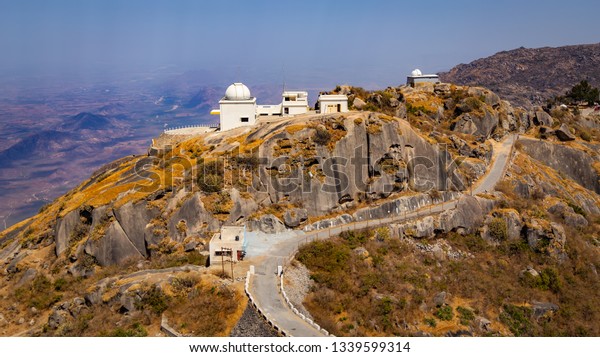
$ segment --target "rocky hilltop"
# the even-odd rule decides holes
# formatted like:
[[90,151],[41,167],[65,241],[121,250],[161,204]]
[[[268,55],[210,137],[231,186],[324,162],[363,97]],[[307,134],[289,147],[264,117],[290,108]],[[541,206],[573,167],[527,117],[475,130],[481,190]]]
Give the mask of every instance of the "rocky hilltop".
[[514,50],[500,52],[488,57],[476,60],[467,64],[459,64],[447,72],[440,73],[441,81],[466,85],[480,85],[491,89],[507,100],[515,104],[524,106],[539,105],[543,104],[546,100],[562,94],[580,81],[586,79],[595,87],[600,86],[600,44],[589,44],[559,47],[527,48],[522,47]]
[[[462,330],[458,323],[437,331],[424,322],[439,307],[473,299],[470,309],[477,309],[489,328],[476,333],[515,334],[509,320],[497,317],[512,309],[514,301],[495,290],[486,295],[484,285],[493,283],[508,258],[495,255],[494,247],[519,250],[519,260],[510,258],[512,270],[532,264],[538,269],[560,266],[586,270],[587,288],[576,285],[598,301],[598,283],[598,232],[600,161],[598,154],[598,118],[576,116],[567,112],[515,107],[487,88],[441,84],[412,88],[404,86],[371,92],[351,86],[339,86],[334,92],[347,94],[353,110],[349,113],[300,115],[286,118],[265,118],[256,126],[185,136],[163,134],[145,156],[128,156],[104,166],[73,190],[43,208],[38,215],[0,233],[0,267],[4,278],[0,284],[0,323],[5,334],[50,335],[156,335],[167,320],[185,335],[228,335],[245,308],[241,282],[232,282],[220,271],[205,268],[209,238],[225,224],[245,224],[248,230],[276,233],[292,229],[315,230],[390,213],[390,203],[407,211],[421,204],[462,196],[488,170],[496,142],[513,133],[521,133],[513,163],[497,192],[462,198],[453,210],[438,216],[391,226],[368,239],[352,240],[352,249],[361,248],[365,271],[374,276],[383,274],[379,269],[393,263],[382,252],[406,252],[407,266],[417,272],[395,293],[374,280],[359,288],[355,300],[371,306],[387,305],[373,311],[374,316],[356,316],[348,302],[336,307],[328,305],[344,292],[344,285],[324,285],[328,300],[316,293],[307,298],[307,307],[318,322],[340,335],[422,333],[440,334]],[[478,288],[485,297],[476,300],[477,294],[460,297],[462,286],[424,283],[420,274],[434,277],[426,281],[441,282],[460,264],[471,269],[487,260],[496,265]],[[323,279],[314,282],[335,281],[338,270],[316,265],[302,253],[297,259]],[[449,289],[456,297],[433,307],[424,305],[426,295],[437,289]],[[561,290],[538,293],[532,282],[531,293],[544,301],[561,302]],[[598,326],[592,323],[582,325],[582,329],[596,334]],[[411,321],[398,320],[409,305]],[[519,282],[518,272],[508,277],[507,285]],[[361,263],[345,273],[362,274]],[[380,245],[393,239],[404,248]],[[566,304],[579,312],[583,307],[570,300]],[[575,285],[561,276],[563,286]],[[337,322],[349,320],[356,329]],[[244,274],[245,262],[236,267]],[[331,250],[317,249],[315,256]],[[491,250],[468,251],[485,246]],[[411,264],[428,267],[426,272]],[[560,323],[570,322],[568,315]]]

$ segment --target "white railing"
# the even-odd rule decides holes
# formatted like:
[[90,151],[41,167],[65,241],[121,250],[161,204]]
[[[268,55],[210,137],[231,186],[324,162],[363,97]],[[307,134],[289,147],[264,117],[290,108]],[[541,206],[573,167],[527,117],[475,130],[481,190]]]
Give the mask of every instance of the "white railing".
[[323,335],[328,336],[335,337],[334,335],[330,335],[330,333],[315,322],[311,319],[307,317],[296,308],[294,306],[288,297],[284,289],[284,285],[283,272],[280,276],[280,290],[283,297],[286,303],[292,312],[298,316],[304,321],[323,334]]
[[249,302],[252,306],[267,323],[278,333],[285,337],[291,337],[291,334],[283,329],[279,326],[271,319],[269,314],[265,314],[262,309],[257,303],[254,298],[249,289],[250,280],[252,275],[251,271],[253,271],[253,265],[247,273],[245,284],[245,293],[249,300]]
[[202,128],[215,128],[213,129],[219,128],[219,124],[199,124],[197,125],[188,125],[173,127],[164,129],[163,132],[166,133],[177,130],[183,129]]

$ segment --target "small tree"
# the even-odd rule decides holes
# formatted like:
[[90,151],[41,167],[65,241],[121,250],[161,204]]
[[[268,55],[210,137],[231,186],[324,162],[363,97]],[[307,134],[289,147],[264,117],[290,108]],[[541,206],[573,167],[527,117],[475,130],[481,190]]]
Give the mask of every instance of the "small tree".
[[567,91],[565,97],[569,102],[574,103],[582,101],[586,101],[588,105],[592,105],[599,100],[600,93],[598,88],[595,88],[590,85],[587,80],[583,80],[574,86],[571,90]]

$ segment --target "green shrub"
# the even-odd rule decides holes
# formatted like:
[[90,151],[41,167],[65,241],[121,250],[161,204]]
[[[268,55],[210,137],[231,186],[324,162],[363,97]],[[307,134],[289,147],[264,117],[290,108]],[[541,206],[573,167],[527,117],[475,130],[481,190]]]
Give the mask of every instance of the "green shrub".
[[529,307],[510,305],[512,304],[507,304],[503,306],[503,311],[500,315],[500,321],[506,325],[515,336],[529,336],[533,334],[533,325],[529,317],[532,315],[532,311]]
[[590,132],[586,130],[582,130],[581,132],[580,130],[580,135],[581,139],[582,139],[589,142],[590,141],[592,140],[592,136]]
[[340,233],[340,238],[342,238],[351,250],[366,243],[368,239],[368,232],[364,230],[358,230],[356,231],[345,231]]
[[159,315],[163,312],[168,308],[169,298],[160,288],[153,284],[150,288],[143,292],[141,300],[136,302],[136,308],[143,310],[149,310]]
[[62,295],[56,293],[54,285],[50,281],[45,275],[39,274],[34,279],[29,286],[24,286],[15,290],[14,295],[15,299],[25,304],[29,307],[34,307],[41,310],[50,307],[62,299]]
[[475,316],[474,312],[471,309],[460,306],[456,308],[459,316],[460,324],[467,326],[474,320]]
[[559,293],[561,289],[562,285],[561,280],[560,282],[559,274],[557,270],[553,268],[546,268],[540,272],[538,278],[538,282],[537,287],[543,290],[549,290],[555,293]]
[[259,167],[260,161],[258,157],[253,155],[241,155],[241,154],[237,156],[233,156],[231,159],[234,164],[241,168],[252,170],[256,169]]
[[139,323],[135,323],[126,329],[120,327],[116,329],[101,335],[107,337],[146,337],[148,334],[145,328]]
[[498,241],[505,241],[508,237],[508,230],[506,222],[503,218],[499,217],[494,217],[488,225],[490,236],[494,239]]
[[322,284],[328,288],[341,291],[348,288],[352,282],[347,279],[347,275],[348,263],[351,257],[351,251],[348,246],[338,241],[327,240],[329,241],[317,241],[301,247],[295,258],[309,268],[311,272],[310,277],[317,283]]
[[453,310],[451,306],[442,306],[437,309],[434,314],[439,320],[445,321],[449,321],[453,319],[454,315]]
[[433,318],[425,318],[424,321],[425,324],[433,328],[435,328],[437,325],[437,323],[435,319]]
[[57,279],[53,282],[54,290],[59,291],[64,291],[68,284],[67,280],[61,277]]

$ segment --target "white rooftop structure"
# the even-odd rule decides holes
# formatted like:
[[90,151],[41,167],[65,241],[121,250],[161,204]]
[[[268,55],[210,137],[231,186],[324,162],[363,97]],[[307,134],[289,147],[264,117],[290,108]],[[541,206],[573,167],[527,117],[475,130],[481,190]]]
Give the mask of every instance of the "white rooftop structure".
[[440,83],[439,76],[436,74],[423,74],[420,69],[414,69],[411,73],[411,75],[407,77],[407,85],[414,87],[424,83]]
[[232,83],[227,89],[224,96],[219,102],[220,108],[219,112],[211,111],[211,113],[218,114],[220,115],[220,129],[223,131],[246,125],[254,125],[256,121],[256,98],[252,97],[249,88],[242,83]]
[[282,110],[281,115],[286,116],[301,114],[308,112],[309,107],[308,100],[308,92],[304,91],[284,91],[282,94]]
[[245,236],[245,226],[222,226],[220,233],[215,233],[209,242],[210,260],[210,266],[222,261],[229,261],[233,260],[235,262],[242,260],[245,254],[247,244]]
[[321,94],[318,99],[320,111],[320,113],[329,113],[348,112],[348,98],[346,95],[338,94]]
[[232,83],[227,89],[225,93],[225,99],[230,100],[247,100],[251,99],[251,95],[250,91],[248,87],[242,83]]

